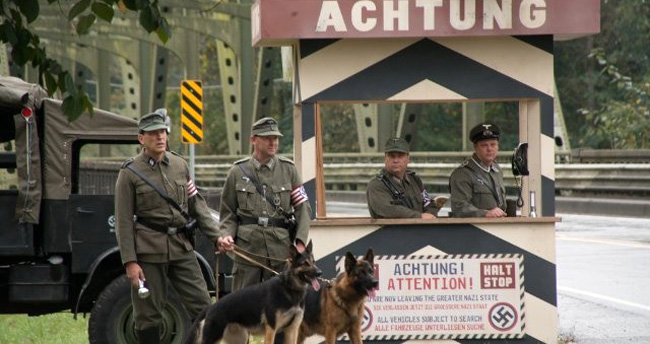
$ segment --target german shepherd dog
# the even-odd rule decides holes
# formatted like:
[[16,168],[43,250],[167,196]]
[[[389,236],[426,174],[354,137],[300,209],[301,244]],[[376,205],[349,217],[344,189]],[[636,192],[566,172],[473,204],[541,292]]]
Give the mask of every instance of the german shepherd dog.
[[339,275],[333,283],[314,291],[309,290],[305,299],[305,312],[297,343],[302,344],[307,337],[317,334],[324,336],[326,344],[334,344],[338,336],[347,333],[352,344],[362,344],[361,335],[361,322],[363,318],[366,297],[374,297],[378,282],[374,276],[374,252],[370,248],[362,259],[357,260],[352,253],[347,251],[345,261],[345,272]]
[[299,327],[303,317],[304,307],[304,300],[309,284],[316,289],[321,288],[316,278],[322,274],[321,270],[315,266],[312,251],[312,243],[310,240],[304,252],[300,253],[294,245],[290,245],[290,259],[285,270],[281,273],[259,284],[246,287],[225,296],[202,311],[192,325],[184,343],[189,344],[215,344],[221,341],[230,344],[247,344],[249,334],[264,334],[265,344],[273,344],[276,333],[284,331],[286,344],[296,344]]

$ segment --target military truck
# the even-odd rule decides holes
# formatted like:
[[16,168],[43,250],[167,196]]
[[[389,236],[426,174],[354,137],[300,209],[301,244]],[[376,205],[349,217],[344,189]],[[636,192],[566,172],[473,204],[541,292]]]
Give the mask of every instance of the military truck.
[[[130,284],[124,273],[114,232],[114,182],[120,165],[119,160],[107,162],[110,150],[123,157],[134,155],[138,149],[136,120],[98,109],[71,122],[63,113],[61,101],[48,98],[43,88],[12,77],[0,77],[0,141],[5,149],[0,155],[0,305],[0,313],[39,315],[69,310],[75,316],[89,314],[89,343],[136,343],[130,298]],[[162,337],[163,343],[180,343],[190,321],[178,297],[170,289],[170,298],[165,311]],[[212,295],[215,291],[214,266],[214,245],[199,235],[196,254]],[[107,169],[97,168],[97,164],[111,166]],[[93,170],[106,172],[93,174]]]

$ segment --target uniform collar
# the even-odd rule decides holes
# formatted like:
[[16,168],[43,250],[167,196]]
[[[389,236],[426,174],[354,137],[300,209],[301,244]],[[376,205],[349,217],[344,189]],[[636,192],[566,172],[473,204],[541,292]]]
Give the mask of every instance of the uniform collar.
[[258,170],[263,166],[267,166],[269,170],[272,170],[275,164],[275,157],[271,158],[266,164],[263,164],[261,163],[253,157],[254,158],[251,158],[252,163],[256,170]]
[[[150,167],[154,168],[157,164],[157,163],[153,158],[149,157],[143,149],[141,153],[141,159],[144,163]],[[169,158],[167,154],[166,152],[160,162],[166,165],[170,164],[169,163]]]
[[481,162],[475,154],[471,157],[471,159],[479,168],[487,173],[488,173],[492,172],[490,171],[499,172],[499,170],[496,165],[495,163],[494,163],[489,166],[487,166]]
[[407,170],[405,174],[403,179],[399,179],[399,178],[390,173],[384,168],[384,174],[389,177],[395,182],[400,184],[401,185],[403,183],[410,184],[410,182],[408,176],[411,172],[412,171]]

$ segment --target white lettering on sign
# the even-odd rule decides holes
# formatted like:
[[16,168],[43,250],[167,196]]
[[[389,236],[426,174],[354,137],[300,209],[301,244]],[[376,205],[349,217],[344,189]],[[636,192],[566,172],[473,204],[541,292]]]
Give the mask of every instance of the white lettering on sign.
[[[436,29],[436,14],[439,19],[444,18],[449,21],[444,25],[458,31],[465,31],[474,29],[491,30],[508,30],[519,24],[529,29],[536,29],[542,27],[547,21],[547,7],[546,0],[520,0],[518,10],[513,5],[513,0],[449,0],[445,1],[441,0],[386,0],[380,1],[360,0],[349,6],[344,6],[346,12],[342,11],[339,0],[326,0],[321,2],[319,17],[315,32],[348,32],[348,25],[353,31],[366,32],[377,29],[379,17],[384,23],[378,27],[385,32],[398,31],[408,31],[412,29],[418,29],[426,31],[432,31]],[[411,28],[411,17],[416,17],[416,22],[421,23],[422,28]],[[440,9],[445,8],[447,4],[449,12],[440,14]]]
[[501,0],[502,5],[500,8],[496,0],[484,0],[483,9],[484,13],[483,18],[483,27],[490,30],[494,28],[493,24],[496,21],[500,29],[512,29],[512,0]]
[[546,4],[545,0],[523,0],[520,6],[519,15],[521,21],[524,26],[530,29],[540,28],[546,21]]
[[[391,0],[384,0],[383,4],[384,10],[384,15],[383,19],[384,25],[384,31],[394,31],[394,21],[397,20],[398,24],[398,31],[409,31],[409,4],[408,0],[399,0],[395,1]],[[395,2],[397,3],[397,8],[394,8]]]
[[435,30],[435,8],[444,6],[442,0],[416,0],[416,7],[421,7],[423,10],[423,19],[424,30]]
[[450,23],[452,27],[458,30],[464,30],[471,29],[475,25],[476,13],[476,4],[475,0],[466,0],[462,1],[463,3],[464,11],[461,16],[461,0],[450,0]]
[[351,19],[353,27],[357,30],[361,32],[366,32],[374,29],[377,23],[377,19],[373,17],[364,18],[364,9],[367,13],[376,11],[376,5],[371,1],[364,0],[360,0],[355,3],[352,8]]
[[317,32],[326,32],[331,25],[335,31],[340,32],[346,32],[347,30],[344,19],[337,1],[323,1],[316,29]]

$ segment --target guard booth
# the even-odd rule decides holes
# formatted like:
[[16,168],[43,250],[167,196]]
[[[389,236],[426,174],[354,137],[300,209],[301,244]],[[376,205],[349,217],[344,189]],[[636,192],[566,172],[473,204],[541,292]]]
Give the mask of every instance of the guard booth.
[[[310,232],[319,266],[327,277],[335,276],[339,259],[348,251],[360,256],[371,246],[376,254],[376,272],[380,285],[378,296],[367,301],[363,324],[364,342],[405,342],[413,340],[440,341],[447,343],[557,343],[557,307],[555,253],[555,210],[554,198],[553,41],[598,33],[601,3],[597,0],[330,0],[258,0],[252,7],[252,35],[255,46],[291,46],[293,50],[294,104],[294,155],[315,213]],[[328,103],[496,101],[517,101],[519,105],[519,142],[528,142],[528,160],[530,175],[524,178],[523,194],[535,193],[538,218],[530,217],[530,202],[527,196],[520,216],[500,219],[474,218],[403,219],[333,218],[326,215],[323,176],[320,105]]]

